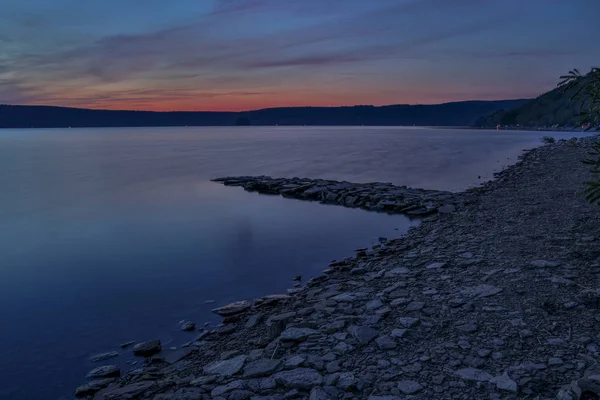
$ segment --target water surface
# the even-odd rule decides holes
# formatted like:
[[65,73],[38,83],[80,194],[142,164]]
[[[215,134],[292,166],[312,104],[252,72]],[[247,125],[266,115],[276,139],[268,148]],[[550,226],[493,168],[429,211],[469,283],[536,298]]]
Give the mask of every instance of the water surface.
[[[163,128],[0,130],[0,314],[4,329],[0,330],[0,399],[67,400],[92,364],[86,361],[91,354],[114,349],[124,341],[160,338],[166,346],[178,346],[194,336],[179,331],[177,322],[182,319],[217,322],[205,300],[215,300],[217,304],[284,291],[292,285],[291,277],[302,274],[305,278],[318,275],[331,259],[352,255],[354,249],[376,243],[379,236],[398,237],[413,223],[406,218],[249,193],[209,182],[210,178],[227,175],[265,175],[339,179],[359,182],[386,181],[417,187],[458,190],[480,183],[503,165],[514,161],[522,149],[539,144],[540,133],[408,128]],[[128,356],[113,360],[122,363]]]

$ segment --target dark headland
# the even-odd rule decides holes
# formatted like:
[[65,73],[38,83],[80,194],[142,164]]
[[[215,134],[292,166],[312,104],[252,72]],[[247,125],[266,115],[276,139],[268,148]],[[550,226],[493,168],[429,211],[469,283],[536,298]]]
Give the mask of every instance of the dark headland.
[[139,111],[103,110],[45,106],[0,105],[0,128],[118,127],[202,126],[224,126],[247,125],[265,126],[288,125],[351,126],[355,125],[386,126],[470,126],[483,117],[502,110],[511,109],[525,104],[528,100],[516,100],[482,101],[469,101],[448,103],[436,105],[399,105],[377,106],[327,107],[294,107],[272,108],[242,112],[209,112],[205,111],[189,112],[161,112]]
[[420,225],[398,240],[381,239],[381,244],[325,266],[323,274],[286,294],[243,300],[214,310],[225,318],[217,329],[202,329],[190,334],[190,342],[173,351],[161,350],[160,342],[151,341],[132,348],[145,359],[143,367],[127,372],[105,360],[91,375],[96,378],[77,389],[78,396],[92,399],[243,399],[270,400],[291,398],[392,400],[397,399],[578,399],[583,392],[599,393],[600,321],[600,255],[592,244],[600,239],[596,212],[579,193],[591,173],[581,160],[585,159],[593,141],[589,137],[550,144],[525,152],[520,161],[497,175],[495,180],[464,193],[422,191],[385,184],[360,184],[306,179],[226,178],[221,182],[261,192],[378,211],[428,214]]

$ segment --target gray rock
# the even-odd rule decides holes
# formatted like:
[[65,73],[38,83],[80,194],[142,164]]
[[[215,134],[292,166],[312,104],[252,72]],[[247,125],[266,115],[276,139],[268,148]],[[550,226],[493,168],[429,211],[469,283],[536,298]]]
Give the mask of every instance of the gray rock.
[[405,328],[411,328],[419,324],[420,320],[418,318],[406,317],[402,317],[398,319],[398,322]]
[[149,357],[155,354],[160,352],[162,348],[160,340],[152,340],[136,344],[133,348],[133,354],[138,356]]
[[560,262],[555,261],[539,260],[535,260],[530,263],[532,266],[540,268],[551,268],[560,266]]
[[89,379],[100,378],[116,377],[120,376],[120,370],[119,366],[115,365],[106,365],[95,368],[89,372],[85,377]]
[[97,379],[80,386],[75,390],[75,397],[82,397],[92,395],[102,389],[106,387],[111,383],[115,381],[115,378],[108,378],[104,379]]
[[241,355],[236,357],[226,360],[217,361],[205,366],[203,370],[205,374],[212,375],[232,376],[239,372],[242,368],[246,360],[246,355]]
[[426,266],[426,269],[432,270],[435,269],[440,269],[442,268],[447,264],[443,262],[436,262],[431,264],[430,264]]
[[353,372],[344,372],[339,374],[339,377],[336,386],[346,391],[347,391],[355,387],[358,381]]
[[181,325],[181,330],[184,331],[193,331],[195,328],[196,324],[194,322],[187,320],[189,321],[183,321]]
[[374,310],[379,308],[383,306],[383,303],[378,299],[374,299],[366,304],[365,306],[367,310]]
[[501,292],[502,290],[501,288],[491,285],[486,284],[482,284],[464,289],[461,292],[463,295],[475,298],[480,298],[492,296]]
[[422,390],[423,388],[419,383],[415,381],[405,380],[404,381],[400,381],[397,386],[398,388],[402,393],[407,395],[414,394]]
[[220,396],[231,391],[236,390],[244,389],[245,387],[245,381],[240,380],[236,380],[225,385],[216,386],[211,392],[211,396],[214,397]]
[[456,211],[456,209],[454,205],[448,204],[449,205],[444,205],[438,208],[438,213],[445,214],[447,214],[452,213]]
[[391,337],[387,336],[379,336],[375,341],[381,350],[388,350],[396,348],[396,343]]
[[310,393],[309,400],[333,400],[334,398],[327,393],[323,388],[319,387],[314,387],[311,391]]
[[260,314],[254,314],[249,317],[245,324],[245,328],[247,329],[251,329],[255,327],[260,321],[262,319],[262,315]]
[[500,390],[508,391],[513,392],[517,392],[518,387],[516,382],[511,379],[506,372],[503,375],[491,378],[490,383],[496,384],[496,387]]
[[242,301],[234,302],[218,308],[213,309],[212,312],[222,316],[230,316],[242,313],[246,311],[251,308],[251,302],[244,300]]
[[306,358],[307,357],[296,355],[291,357],[285,361],[284,368],[288,369],[292,369],[296,368],[300,366],[305,362]]
[[493,378],[490,374],[482,370],[474,368],[465,368],[454,372],[454,375],[461,379],[473,381],[486,382]]
[[213,375],[210,375],[206,376],[202,376],[191,381],[190,384],[192,386],[201,386],[213,383],[217,378],[217,377]]
[[391,333],[391,336],[394,338],[400,338],[404,337],[407,332],[407,329],[393,329]]
[[409,303],[406,308],[406,311],[416,311],[420,310],[424,308],[425,304],[424,302],[412,301],[414,302]]
[[103,361],[112,358],[119,356],[119,353],[115,351],[110,351],[112,352],[107,352],[94,355],[90,357],[90,361],[95,362]]
[[316,370],[308,368],[298,368],[292,370],[279,372],[274,375],[273,376],[277,383],[287,388],[309,390],[316,386],[321,385],[323,379],[321,374]]
[[281,334],[280,339],[283,341],[295,341],[299,342],[302,341],[307,340],[310,336],[319,333],[316,330],[308,328],[303,328],[289,327]]
[[473,333],[477,331],[478,329],[477,325],[476,325],[472,323],[470,323],[466,324],[457,326],[457,329],[462,332],[467,333]]
[[372,340],[379,334],[375,329],[365,326],[350,325],[347,330],[356,340],[360,343],[364,345],[368,344]]
[[259,377],[268,376],[274,373],[282,365],[281,360],[275,359],[260,359],[249,363],[244,367],[243,376],[245,378],[254,378]]
[[141,394],[152,387],[154,385],[154,381],[140,381],[123,386],[110,391],[103,394],[103,399],[108,400],[115,400],[130,399],[137,398]]
[[396,396],[384,396],[372,395],[368,397],[368,400],[402,400],[400,397]]

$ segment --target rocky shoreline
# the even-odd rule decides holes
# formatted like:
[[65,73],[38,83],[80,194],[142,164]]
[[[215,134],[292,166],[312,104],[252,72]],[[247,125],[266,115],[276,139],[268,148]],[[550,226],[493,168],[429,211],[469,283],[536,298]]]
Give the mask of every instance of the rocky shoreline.
[[[90,372],[92,380],[78,389],[78,396],[90,399],[150,399],[155,400],[240,399],[270,400],[285,399],[558,399],[595,398],[600,389],[600,234],[598,209],[585,203],[579,192],[590,173],[581,162],[588,154],[592,138],[586,138],[542,146],[526,153],[517,164],[496,175],[497,179],[467,193],[424,191],[415,197],[416,190],[384,184],[354,184],[309,179],[229,178],[220,181],[261,192],[367,208],[387,212],[401,212],[405,203],[414,202],[415,210],[429,209],[428,217],[403,238],[387,241],[352,257],[330,263],[323,275],[284,295],[268,296],[257,301],[242,301],[214,310],[225,318],[217,330],[200,329],[197,339],[185,347],[168,353],[155,341],[135,345],[145,358],[144,366],[116,379],[120,369],[109,364]],[[305,194],[313,187],[321,188],[316,199]],[[349,205],[348,197],[366,198]]]

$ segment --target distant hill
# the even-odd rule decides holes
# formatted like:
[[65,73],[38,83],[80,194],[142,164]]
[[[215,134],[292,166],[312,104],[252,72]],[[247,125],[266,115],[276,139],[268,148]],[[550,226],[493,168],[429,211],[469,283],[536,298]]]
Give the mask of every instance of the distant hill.
[[238,113],[234,112],[165,112],[97,110],[47,106],[0,105],[0,128],[12,128],[85,127],[139,127],[162,126],[222,126],[245,125],[329,125],[416,126],[471,126],[480,118],[502,109],[512,109],[524,104],[529,100],[515,100],[454,102],[436,105],[400,105],[378,106],[324,107],[298,107],[272,108]]
[[565,92],[560,88],[556,88],[522,105],[515,108],[508,108],[496,111],[491,114],[476,121],[474,126],[493,127],[498,125],[534,127],[550,127],[554,126],[569,127],[577,126],[581,118],[577,116],[580,112],[579,103],[571,101],[572,91]]

